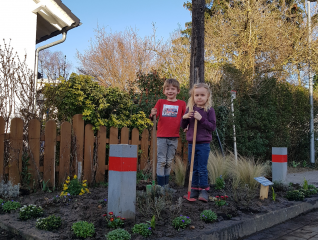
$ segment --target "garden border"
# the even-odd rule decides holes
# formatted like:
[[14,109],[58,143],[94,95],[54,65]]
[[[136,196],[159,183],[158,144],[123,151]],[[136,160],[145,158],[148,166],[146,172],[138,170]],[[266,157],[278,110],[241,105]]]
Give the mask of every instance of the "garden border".
[[[265,229],[284,222],[298,216],[298,215],[318,209],[318,196],[308,198],[303,202],[298,202],[291,206],[263,214],[255,214],[254,218],[242,219],[234,218],[231,220],[222,221],[215,224],[209,224],[208,227],[203,230],[195,231],[189,229],[182,232],[180,232],[180,236],[172,238],[173,237],[161,237],[160,239],[170,240],[173,239],[187,239],[232,240],[243,238]],[[17,212],[9,215],[16,215],[15,220],[10,222],[8,221],[13,218],[8,216],[8,214],[0,215],[0,228],[11,232],[20,235],[23,239],[30,240],[59,239],[59,235],[48,231],[42,231],[35,228],[35,223],[31,222],[24,222],[25,226],[24,229],[18,229],[14,226],[16,221],[22,223],[18,219],[18,213]]]

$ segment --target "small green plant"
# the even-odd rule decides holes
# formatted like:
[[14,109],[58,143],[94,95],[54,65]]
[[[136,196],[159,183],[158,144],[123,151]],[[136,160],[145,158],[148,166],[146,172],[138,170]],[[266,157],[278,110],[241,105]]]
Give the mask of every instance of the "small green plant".
[[2,203],[6,202],[4,200],[0,198],[0,203],[2,206]]
[[304,177],[304,182],[302,187],[303,187],[304,190],[308,190],[308,182]]
[[78,195],[82,195],[85,193],[89,193],[89,189],[87,187],[87,180],[83,180],[82,184],[78,179],[76,174],[71,181],[69,175],[67,178],[64,185],[63,186],[63,190],[60,195],[61,196],[65,196],[69,194],[73,196]]
[[122,218],[119,216],[116,217],[113,213],[114,212],[109,212],[109,215],[105,214],[104,213],[103,218],[104,216],[107,222],[108,227],[111,228],[119,228],[123,226],[124,224],[124,222],[125,218]]
[[300,161],[298,164],[296,161],[293,161],[292,160],[291,165],[293,168],[297,168],[298,166],[299,164],[300,166]]
[[19,219],[24,220],[25,220],[38,217],[42,215],[43,215],[43,210],[41,206],[37,207],[37,206],[33,204],[32,204],[27,205],[29,206],[25,205],[21,208],[20,209],[19,215]]
[[106,206],[107,202],[107,199],[101,199],[100,201],[99,199],[99,204],[103,205],[101,206]]
[[276,201],[276,198],[277,194],[275,192],[273,186],[272,188],[272,200],[275,201]]
[[42,191],[45,192],[51,192],[51,191],[48,186],[48,182],[51,180],[49,178],[49,181],[48,179],[46,183],[43,179],[42,184]]
[[222,175],[221,175],[217,178],[216,179],[215,188],[216,190],[220,190],[225,188],[225,182],[222,177]]
[[302,163],[302,167],[304,168],[308,167],[308,164],[306,160],[303,160]]
[[191,220],[188,216],[184,216],[180,215],[180,216],[175,218],[172,222],[172,226],[178,230],[186,228],[191,222]]
[[57,229],[61,226],[61,218],[54,215],[51,215],[45,218],[38,218],[36,221],[36,228],[43,230],[51,231]]
[[302,191],[296,190],[290,190],[292,191],[287,191],[286,195],[285,197],[290,201],[303,201],[305,197],[304,193]]
[[106,240],[127,240],[131,239],[131,236],[126,230],[122,229],[119,228],[119,229],[114,230],[110,232],[106,235],[104,236],[108,239]]
[[151,221],[147,221],[148,225],[149,223],[151,227],[153,229],[155,229],[156,224],[155,215],[153,215],[153,218],[152,216]]
[[86,221],[79,221],[74,223],[73,224],[71,228],[74,234],[78,237],[82,237],[84,238],[89,237],[93,237],[95,233],[94,223],[89,223]]
[[217,217],[217,214],[211,210],[205,210],[201,212],[200,217],[201,220],[207,223],[211,223],[216,221]]
[[152,233],[150,225],[146,223],[141,223],[139,224],[135,224],[133,228],[132,227],[132,232],[135,233],[137,233],[143,236],[144,237],[149,237]]
[[226,201],[228,197],[227,195],[223,196],[216,196],[217,201],[216,199],[215,204],[215,205],[219,207],[226,205],[227,203]]
[[2,202],[3,206],[2,204],[2,210],[5,212],[10,212],[11,210],[15,210],[21,207],[21,204],[19,202],[15,201],[11,200],[13,201]]

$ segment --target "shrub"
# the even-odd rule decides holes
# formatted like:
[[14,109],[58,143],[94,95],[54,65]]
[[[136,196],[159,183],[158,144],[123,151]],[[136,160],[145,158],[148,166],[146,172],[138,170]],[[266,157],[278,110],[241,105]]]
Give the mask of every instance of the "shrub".
[[227,201],[228,196],[226,195],[224,196],[216,196],[217,201],[216,199],[215,204],[215,205],[219,207],[220,207],[227,204],[226,199]]
[[110,232],[105,236],[107,239],[108,240],[127,240],[131,239],[131,236],[126,230],[122,229],[117,229],[115,230],[114,230]]
[[86,221],[79,221],[74,223],[73,224],[71,228],[74,234],[78,237],[82,237],[84,238],[89,237],[93,237],[95,233],[94,223],[89,223]]
[[220,190],[225,188],[225,182],[222,177],[222,175],[216,179],[215,188],[216,190]]
[[287,191],[286,195],[285,197],[290,201],[303,201],[305,197],[304,193],[302,191],[298,190],[290,190],[292,191]]
[[191,219],[187,216],[184,216],[180,215],[180,216],[175,218],[172,222],[173,227],[177,229],[179,231],[180,229],[184,229],[185,228],[191,223]]
[[36,228],[43,230],[51,231],[57,229],[61,226],[61,219],[60,217],[56,217],[53,215],[52,215],[45,218],[38,218],[36,221]]
[[144,237],[149,237],[152,233],[150,225],[145,223],[141,223],[139,224],[135,224],[133,228],[132,227],[132,232],[135,233],[137,233],[143,236]]
[[11,210],[15,210],[21,207],[21,204],[18,202],[12,200],[12,201],[3,202],[2,209],[5,212],[10,212]]
[[77,177],[75,174],[73,178],[71,181],[69,175],[67,178],[64,185],[63,186],[63,190],[60,195],[60,196],[64,196],[68,195],[68,194],[73,196],[78,195],[82,195],[85,193],[89,193],[89,189],[87,187],[87,180],[83,180],[83,181],[81,184]]
[[35,218],[41,216],[43,214],[43,210],[41,206],[37,207],[36,205],[30,204],[28,206],[24,205],[21,209],[20,207],[19,218],[22,220],[26,220],[31,218]]
[[205,210],[201,212],[200,217],[201,220],[207,223],[210,223],[216,221],[217,217],[217,214],[211,210]]

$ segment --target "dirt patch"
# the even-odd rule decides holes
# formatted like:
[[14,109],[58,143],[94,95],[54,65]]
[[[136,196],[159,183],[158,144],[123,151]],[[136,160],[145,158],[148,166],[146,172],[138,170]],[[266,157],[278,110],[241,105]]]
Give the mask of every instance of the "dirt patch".
[[[163,210],[159,219],[156,220],[156,226],[150,239],[181,237],[185,235],[200,235],[200,231],[211,228],[211,224],[207,224],[201,221],[199,216],[202,211],[206,209],[210,209],[218,214],[217,222],[212,224],[217,228],[218,222],[222,222],[223,226],[225,222],[236,221],[247,218],[251,218],[256,214],[261,214],[266,213],[293,205],[296,202],[290,202],[283,197],[285,193],[284,191],[277,191],[277,195],[275,203],[272,199],[270,190],[269,199],[259,200],[259,188],[251,192],[242,190],[235,193],[227,189],[223,191],[215,191],[212,185],[208,195],[212,197],[224,195],[228,195],[227,205],[218,208],[213,201],[206,203],[200,201],[192,202],[182,199],[181,204],[177,204],[179,198],[186,194],[188,188],[171,186],[178,191],[172,195],[170,207]],[[41,239],[78,239],[72,234],[71,227],[75,221],[83,220],[94,223],[96,231],[96,235],[91,239],[105,239],[105,234],[112,230],[107,227],[107,223],[105,219],[102,215],[107,213],[107,187],[90,188],[90,193],[81,196],[69,197],[59,197],[60,192],[44,193],[39,191],[31,194],[22,196],[17,199],[22,205],[33,204],[44,207],[44,217],[54,214],[62,218],[62,225],[60,229],[52,232],[48,232],[41,230],[35,229],[35,219],[26,221],[22,221],[18,220],[18,212],[0,215],[0,221],[14,225],[15,229],[31,232]],[[188,228],[182,231],[178,231],[172,227],[171,223],[174,218],[180,214],[188,216],[191,218],[193,229]],[[137,208],[136,218],[136,222],[126,221],[124,227],[128,231],[132,233],[131,229],[135,223],[144,223],[152,218]],[[138,191],[144,191],[146,187],[146,183],[139,183],[137,187]],[[142,239],[142,237],[136,234],[132,234],[132,239]],[[171,206],[181,206],[181,209],[171,209]]]
[[315,171],[316,169],[308,167],[294,167],[288,166],[288,168],[287,172],[290,173],[297,173],[302,172]]

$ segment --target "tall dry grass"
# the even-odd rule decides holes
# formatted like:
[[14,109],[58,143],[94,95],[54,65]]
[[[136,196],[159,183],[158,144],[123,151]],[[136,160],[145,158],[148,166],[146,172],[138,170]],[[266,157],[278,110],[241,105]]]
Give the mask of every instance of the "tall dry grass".
[[232,161],[233,163],[234,155],[231,153],[224,156],[224,157],[218,152],[215,153],[211,151],[209,156],[207,168],[208,172],[208,176],[211,184],[215,184],[216,183],[216,179],[222,175],[223,180],[228,178],[228,170],[231,166]]
[[173,170],[175,175],[175,183],[179,186],[183,186],[185,181],[186,169],[187,165],[184,163],[180,157],[176,155],[175,157],[175,161],[172,167]]

